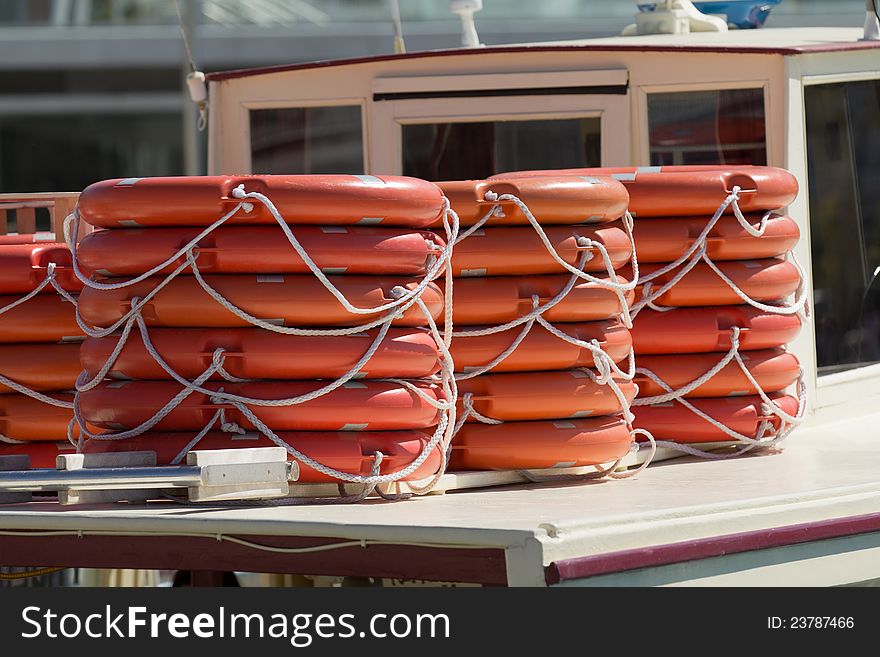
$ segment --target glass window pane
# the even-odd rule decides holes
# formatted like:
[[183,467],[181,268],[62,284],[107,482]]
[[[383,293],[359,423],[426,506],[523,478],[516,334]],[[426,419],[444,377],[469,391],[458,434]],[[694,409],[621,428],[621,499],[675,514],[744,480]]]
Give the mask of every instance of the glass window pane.
[[254,174],[364,174],[364,161],[361,110],[360,106],[333,106],[325,107],[267,109],[250,110],[252,169]]
[[650,94],[648,98],[650,165],[730,164],[746,164],[763,165],[767,164],[763,89],[723,90]]
[[453,123],[404,125],[402,130],[404,174],[431,180],[480,179],[505,171],[530,169],[601,166],[600,118]]
[[0,192],[78,191],[101,179],[174,175],[183,174],[180,112],[164,114],[67,114],[45,116],[0,116]]
[[818,366],[820,373],[830,373],[880,361],[880,286],[875,273],[880,265],[880,174],[880,81],[865,81],[806,87],[805,95],[810,201],[811,240]]

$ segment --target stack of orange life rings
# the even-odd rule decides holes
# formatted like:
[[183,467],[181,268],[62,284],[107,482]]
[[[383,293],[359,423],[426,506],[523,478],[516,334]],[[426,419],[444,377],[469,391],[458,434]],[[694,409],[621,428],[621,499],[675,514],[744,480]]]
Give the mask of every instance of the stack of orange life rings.
[[63,244],[38,240],[31,235],[0,236],[0,455],[25,454],[30,455],[32,467],[53,467],[60,447],[67,448],[68,428],[73,418],[72,405],[74,388],[80,369],[79,348],[83,335],[76,322],[75,297],[82,287],[73,272],[70,250]]
[[[744,166],[666,166],[637,168],[566,171],[570,174],[600,173],[614,176],[628,188],[635,224],[634,235],[640,270],[632,333],[637,363],[638,399],[634,403],[635,426],[649,430],[658,441],[672,441],[676,445],[734,441],[743,451],[780,442],[801,418],[804,404],[799,362],[783,348],[798,335],[805,299],[801,269],[790,252],[800,238],[797,222],[781,211],[796,198],[798,187],[795,177],[780,168]],[[798,381],[797,398],[785,392]],[[701,450],[681,448],[697,455]]]
[[434,184],[412,178],[330,175],[155,178],[112,180],[94,184],[81,194],[76,216],[101,230],[87,236],[75,250],[81,277],[90,279],[80,297],[79,312],[90,329],[81,351],[83,373],[75,400],[78,423],[99,429],[82,431],[84,452],[155,450],[160,464],[178,463],[189,450],[283,445],[298,464],[300,483],[378,483],[429,478],[442,469],[444,448],[451,430],[451,373],[436,324],[444,315],[444,291],[433,281],[449,260],[446,240],[424,229],[446,216],[445,198]]
[[631,356],[631,337],[622,320],[633,298],[632,288],[615,272],[629,263],[632,253],[631,238],[621,220],[629,200],[625,188],[610,178],[574,178],[548,177],[522,180],[438,182],[460,219],[462,230],[452,254],[455,329],[451,346],[459,394],[458,427],[452,442],[450,468],[454,470],[526,470],[613,464],[629,452],[633,440],[624,414],[636,391],[633,383],[617,368]]

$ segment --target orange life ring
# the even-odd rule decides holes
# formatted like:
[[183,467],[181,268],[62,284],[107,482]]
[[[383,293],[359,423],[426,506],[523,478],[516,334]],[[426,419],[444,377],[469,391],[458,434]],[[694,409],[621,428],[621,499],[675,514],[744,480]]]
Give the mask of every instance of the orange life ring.
[[[591,351],[558,338],[539,325],[535,325],[510,355],[493,368],[492,372],[520,372],[550,370],[560,370],[595,366],[595,360]],[[469,372],[489,364],[512,344],[523,328],[516,327],[505,331],[482,336],[466,337],[455,336],[451,344],[450,350],[457,371]],[[558,324],[557,328],[574,338],[586,342],[596,340],[599,346],[617,364],[629,356],[632,345],[630,333],[621,322],[610,320],[601,321],[571,324]],[[483,327],[467,327],[467,329],[478,329]]]
[[[590,168],[511,172],[494,176],[488,180],[520,179],[524,177],[567,176],[611,176],[622,182],[630,196],[629,210],[636,217],[712,216],[736,185],[741,188],[738,204],[742,212],[755,212],[784,208],[793,202],[799,192],[796,178],[785,169],[762,166],[720,165],[696,165],[692,166],[663,166],[608,168]],[[726,213],[733,214],[733,208],[729,206]]]
[[[439,411],[415,393],[396,383],[366,380],[349,382],[329,393],[308,402],[290,406],[251,406],[253,413],[274,430],[286,431],[392,430],[423,429],[437,424]],[[80,393],[78,401],[84,420],[98,427],[117,430],[135,428],[150,418],[181,390],[181,385],[171,381],[116,381],[103,383],[88,391]],[[185,431],[202,429],[220,408],[226,408],[226,421],[235,423],[247,429],[254,428],[242,413],[230,405],[212,403],[210,396],[195,392],[191,394],[153,428],[158,431]],[[306,394],[324,386],[321,381],[256,381],[243,383],[213,382],[205,384],[204,388],[260,399],[284,399]],[[413,383],[433,399],[441,399],[441,393],[438,387],[425,383]]]
[[[256,317],[287,326],[357,326],[378,318],[390,312],[359,315],[349,313],[315,276],[295,275],[206,275],[206,282],[235,305]],[[172,327],[234,327],[250,325],[220,305],[203,290],[193,276],[176,277],[142,308],[142,314],[148,325]],[[86,287],[79,298],[79,310],[84,320],[96,326],[110,326],[130,311],[132,297],[143,298],[161,282],[161,277],[147,279],[137,284],[114,290],[98,290]],[[335,276],[330,278],[351,303],[362,308],[376,307],[393,301],[392,289],[399,285],[411,290],[417,287],[418,280],[364,276]],[[431,283],[421,297],[436,320],[443,312],[443,296],[439,287]],[[414,304],[393,324],[399,326],[419,326],[427,323],[421,310]]]
[[[799,228],[794,220],[786,216],[774,215],[768,219],[762,237],[756,237],[748,233],[734,216],[722,216],[711,230],[706,240],[707,254],[714,261],[744,260],[768,258],[785,254],[795,246],[800,236]],[[634,223],[634,233],[639,263],[666,263],[674,261],[685,254],[706,227],[707,219],[700,217],[685,217],[681,218],[641,218]],[[749,222],[754,226],[759,226],[763,215],[748,215]]]
[[[248,175],[136,178],[107,180],[92,184],[81,193],[77,206],[79,214],[90,225],[108,228],[120,228],[166,226],[208,226],[242,202],[233,196],[233,190],[242,184],[245,192],[263,193],[273,202],[288,224],[405,226],[419,228],[432,224],[441,218],[443,203],[442,193],[434,184],[415,178],[396,176],[349,175]],[[227,221],[228,225],[276,224],[276,220],[262,203],[252,200],[253,208],[248,214],[243,207]]]
[[[571,281],[571,276],[566,274],[516,277],[466,277],[455,280],[453,319],[457,328],[478,325],[500,325],[528,314],[533,310],[532,297],[537,296],[542,306],[554,297]],[[591,282],[579,280],[565,298],[542,315],[549,322],[585,322],[610,319],[621,313],[620,300],[614,291]],[[623,295],[629,304],[635,293],[631,291]],[[617,275],[616,282],[625,283],[627,279]]]
[[[714,264],[747,295],[752,299],[761,302],[777,301],[795,293],[801,281],[798,269],[792,262],[776,258],[742,261],[723,261]],[[705,306],[738,305],[743,304],[743,299],[704,262],[699,262],[680,281],[653,302],[661,306]],[[654,279],[651,283],[653,290],[658,289],[674,278],[681,268],[677,268]],[[645,276],[659,269],[661,265],[647,264],[640,267],[640,275]],[[637,301],[643,297],[644,285],[638,285],[637,290]],[[627,268],[620,271],[624,277],[631,276],[631,270]]]
[[[51,343],[72,339],[81,339],[84,334],[76,322],[74,306],[56,294],[52,295],[38,295],[18,306],[0,314],[0,343],[11,343],[32,342]],[[19,300],[19,295],[0,296],[0,309]]]
[[[453,274],[458,277],[469,276],[534,275],[559,273],[564,270],[548,251],[532,227],[512,227],[500,226],[486,229],[479,229],[454,246],[452,257]],[[570,265],[576,266],[585,250],[578,245],[579,238],[586,238],[605,246],[614,270],[629,262],[632,250],[629,238],[619,223],[599,226],[549,226],[544,228],[546,235],[561,258]],[[589,272],[607,272],[605,261],[598,249],[590,248],[591,257],[582,269]]]
[[[396,431],[392,432],[278,432],[279,437],[300,452],[336,470],[355,475],[370,476],[376,452],[381,452],[384,456],[379,468],[380,474],[390,474],[401,471],[416,459],[430,441],[430,434],[419,431]],[[107,453],[137,451],[156,451],[158,465],[168,465],[192,439],[193,434],[152,432],[136,438],[118,441],[90,440],[84,446],[84,453]],[[209,432],[194,449],[205,450],[268,447],[276,447],[275,443],[257,433],[236,434]],[[401,480],[407,481],[423,479],[431,476],[439,469],[441,460],[439,448],[435,448],[415,471]],[[338,483],[338,481],[300,462],[298,483]],[[287,460],[295,460],[291,455]]]
[[[700,377],[718,363],[723,353],[701,354],[649,355],[637,358],[637,366],[651,371],[675,390],[681,388]],[[776,348],[741,353],[741,357],[752,375],[765,393],[782,391],[797,380],[800,368],[797,358],[789,352]],[[684,397],[691,398],[720,397],[753,395],[759,393],[744,374],[736,362],[730,362],[712,378]],[[667,392],[643,374],[637,373],[634,381],[639,387],[638,397],[643,398],[664,394]]]
[[[203,373],[211,364],[214,350],[224,348],[224,370],[238,378],[284,380],[335,379],[347,373],[360,359],[377,338],[378,329],[347,336],[301,336],[280,334],[256,328],[224,329],[169,329],[155,328],[150,331],[150,340],[163,359],[179,374],[191,380]],[[361,371],[359,378],[422,378],[434,374],[439,368],[437,345],[425,329],[391,328],[374,354]],[[145,348],[139,332],[133,331],[108,374],[111,379],[170,379]],[[80,349],[81,364],[91,377],[95,376],[111,354],[118,341],[118,334],[101,338],[87,338]]]
[[[73,418],[73,409],[57,407],[18,393],[0,395],[0,435],[13,440],[24,441],[66,441],[68,426]],[[73,402],[73,394],[57,393],[50,396],[63,401]]]
[[[28,343],[0,345],[0,374],[33,390],[42,391],[58,391],[73,390],[77,377],[82,369],[80,364],[78,343],[57,343],[53,344]],[[0,395],[13,391],[9,388],[0,384]]]
[[[429,232],[387,228],[332,226],[298,226],[291,229],[294,235],[318,267],[326,274],[373,274],[416,276],[425,274],[427,263],[442,252],[444,239]],[[311,272],[278,227],[222,226],[199,241],[196,250],[199,270],[204,273],[225,274],[298,274]],[[78,264],[86,275],[129,276],[142,274],[168,259],[193,240],[201,230],[196,227],[170,227],[164,228],[103,230],[88,234],[77,247]],[[159,273],[168,273],[176,267],[171,264]],[[186,260],[181,256],[176,264]]]
[[504,470],[537,469],[586,466],[610,463],[627,454],[633,440],[624,421],[614,417],[599,417],[573,420],[514,422],[497,425],[477,424],[465,424],[458,433],[452,443],[449,469],[458,471],[477,470]]
[[30,459],[30,467],[34,469],[55,469],[57,456],[63,454],[73,454],[76,450],[73,445],[65,440],[64,442],[36,442],[24,444],[6,444],[0,441],[0,456],[27,455]]
[[731,327],[740,327],[739,340],[740,350],[749,351],[782,346],[795,339],[801,328],[801,320],[796,314],[786,315],[767,313],[747,305],[709,307],[677,308],[664,312],[657,312],[649,309],[642,310],[633,321],[633,327],[631,331],[633,345],[637,354],[705,353],[730,350],[731,345]]
[[[459,415],[463,412],[463,397],[468,394],[472,395],[473,408],[479,413],[490,418],[505,421],[550,420],[609,415],[621,412],[620,402],[609,385],[594,383],[582,369],[561,371],[485,374],[458,382],[459,398]],[[630,403],[635,397],[635,388],[632,382],[619,379],[617,383]],[[467,421],[477,422],[477,418],[469,417]]]
[[[82,284],[77,278],[72,268],[72,256],[66,245],[41,243],[37,244],[25,244],[3,245],[0,249],[0,294],[8,295],[29,293],[45,280],[50,262],[55,264],[55,279],[63,289],[72,292],[77,292],[82,289]],[[57,294],[56,288],[48,284],[41,292],[47,294]]]
[[[649,430],[656,440],[669,440],[681,443],[700,443],[733,440],[730,436],[676,401],[648,406],[632,407],[635,418],[634,427]],[[763,412],[764,401],[758,396],[733,397],[695,399],[690,402],[702,412],[742,435],[755,439],[760,425],[764,420],[771,421],[774,431],[780,428],[780,417]],[[790,415],[795,415],[798,410],[798,400],[790,396],[774,393],[769,396],[782,410]]]
[[[495,203],[485,200],[487,192],[492,192],[500,196],[506,194],[514,195],[524,202],[537,220],[543,225],[565,224],[602,223],[613,221],[622,216],[630,199],[624,186],[610,177],[580,176],[556,176],[554,172],[548,172],[546,177],[532,177],[520,179],[488,180],[453,181],[436,183],[449,200],[452,208],[458,214],[461,226],[472,226],[482,219]],[[504,215],[493,217],[486,222],[489,226],[529,224],[528,219],[513,202],[508,201],[500,203]]]

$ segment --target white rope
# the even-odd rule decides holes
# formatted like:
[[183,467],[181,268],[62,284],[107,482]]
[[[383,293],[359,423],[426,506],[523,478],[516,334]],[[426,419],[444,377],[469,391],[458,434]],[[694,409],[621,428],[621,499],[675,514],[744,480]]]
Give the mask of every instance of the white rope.
[[[617,282],[617,276],[605,244],[582,236],[578,238],[578,245],[587,257],[575,267],[559,255],[540,223],[522,200],[511,194],[497,194],[489,190],[485,195],[485,200],[497,203],[512,202],[519,208],[537,234],[542,243],[555,262],[575,277],[614,291],[619,299],[623,323],[628,328],[632,327],[628,304],[625,297],[626,293],[635,289],[639,278],[639,269],[633,232],[633,219],[629,211],[624,214],[623,222],[631,247],[631,262],[633,270],[633,279],[624,283]],[[588,249],[594,249],[600,252],[608,275],[607,279],[594,276],[584,270],[585,265],[593,256]],[[484,216],[483,223],[488,219]]]
[[[454,332],[452,337],[476,337],[490,335],[512,329],[536,319],[543,314],[563,301],[575,286],[578,280],[578,276],[572,276],[563,288],[553,297],[542,305],[538,305],[540,299],[537,295],[533,295],[532,300],[533,309],[528,313],[506,323],[491,327]],[[586,263],[586,253],[581,257],[580,264]],[[537,298],[538,303],[534,302]]]
[[0,433],[0,443],[11,445],[22,445],[29,444],[25,441],[22,441],[11,438]]
[[548,252],[557,264],[579,278],[613,290],[625,292],[635,289],[638,281],[638,267],[637,260],[634,256],[635,252],[634,240],[632,236],[632,221],[624,221],[631,242],[633,258],[634,276],[632,280],[625,283],[619,283],[615,281],[615,271],[606,247],[600,242],[582,236],[578,240],[578,246],[584,249],[596,249],[602,254],[610,280],[596,277],[584,271],[582,266],[575,267],[560,256],[538,220],[534,216],[526,204],[513,194],[505,194],[499,195],[489,190],[485,196],[486,200],[499,203],[512,202],[518,207],[527,219]]
[[[76,306],[76,299],[69,293],[61,287],[56,278],[56,262],[50,262],[47,266],[46,276],[33,290],[16,300],[0,308],[0,315],[24,304],[38,295],[49,285],[53,286],[64,300]],[[0,384],[10,389],[49,405],[61,408],[73,409],[73,403],[55,398],[37,391],[0,374]]]
[[656,454],[658,443],[649,432],[643,429],[634,429],[630,431],[630,436],[643,435],[647,437],[651,448],[651,453],[637,468],[620,472],[618,470],[627,455],[640,452],[640,444],[634,440],[631,445],[629,451],[609,466],[594,465],[595,471],[581,474],[560,474],[536,473],[530,470],[518,470],[517,472],[532,482],[537,483],[594,480],[605,478],[618,479],[624,479],[631,478],[639,474],[649,466]]
[[[679,399],[690,393],[710,380],[733,360],[739,348],[739,327],[731,327],[731,347],[725,355],[713,366],[700,376],[676,390],[663,394],[640,398],[634,401],[634,406],[649,405],[668,402]],[[641,374],[660,385],[662,380],[657,375],[647,368],[636,368],[636,373]]]
[[[533,317],[523,325],[522,329],[507,348],[485,365],[473,368],[466,372],[456,372],[455,377],[457,381],[466,380],[484,374],[495,368],[515,351],[528,335],[539,317]],[[533,303],[533,309],[536,308],[539,302],[537,295],[534,295],[532,299]]]
[[[783,315],[802,314],[806,317],[809,313],[807,306],[808,291],[806,287],[806,274],[793,252],[789,252],[787,256],[799,274],[799,282],[794,301],[789,305],[780,305],[766,304],[751,298],[734,283],[714,262],[709,256],[707,250],[707,238],[728,207],[732,207],[735,218],[750,236],[759,238],[763,236],[773,212],[768,212],[764,214],[757,227],[750,224],[738,205],[740,187],[736,186],[725,199],[699,235],[685,252],[675,260],[652,272],[638,278],[638,284],[643,286],[641,298],[633,304],[632,317],[636,316],[645,306],[661,312],[671,309],[669,307],[659,306],[654,303],[676,285],[702,261],[746,303],[765,312]],[[673,271],[680,267],[673,277],[655,290],[651,282],[661,276]]]
[[25,386],[3,375],[0,375],[0,384],[15,391],[52,406],[69,409],[73,408],[73,403],[55,398]]

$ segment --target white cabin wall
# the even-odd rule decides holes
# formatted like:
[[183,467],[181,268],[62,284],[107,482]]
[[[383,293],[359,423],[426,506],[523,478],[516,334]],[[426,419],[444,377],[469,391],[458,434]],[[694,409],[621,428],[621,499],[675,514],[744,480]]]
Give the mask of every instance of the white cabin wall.
[[[213,119],[215,125],[209,155],[209,171],[249,172],[250,164],[247,109],[285,105],[364,104],[365,141],[369,150],[393,148],[399,151],[399,143],[373,143],[372,138],[376,128],[372,88],[374,78],[516,73],[539,73],[594,70],[628,69],[630,77],[630,139],[617,138],[616,143],[630,142],[626,152],[612,154],[614,163],[648,164],[646,107],[647,93],[654,91],[692,90],[774,85],[779,90],[783,80],[782,58],[776,55],[735,53],[607,51],[561,50],[557,52],[494,52],[488,49],[484,51],[440,56],[406,58],[263,74],[215,82],[211,84]],[[781,162],[784,138],[779,131],[769,131],[768,149],[771,162]],[[535,97],[522,97],[521,102],[534,108]],[[768,117],[777,110],[768,102]],[[614,142],[614,135],[608,135],[609,141]]]
[[[785,77],[783,122],[776,131],[786,139],[785,157],[779,165],[793,173],[799,182],[799,194],[787,211],[797,221],[801,236],[793,252],[804,269],[808,291],[808,307],[813,308],[813,293],[810,236],[809,192],[807,163],[806,130],[800,57],[794,56],[785,58]],[[808,404],[808,419],[814,414],[818,405],[815,329],[811,316],[804,321],[802,331],[789,347],[798,358],[804,373]]]

